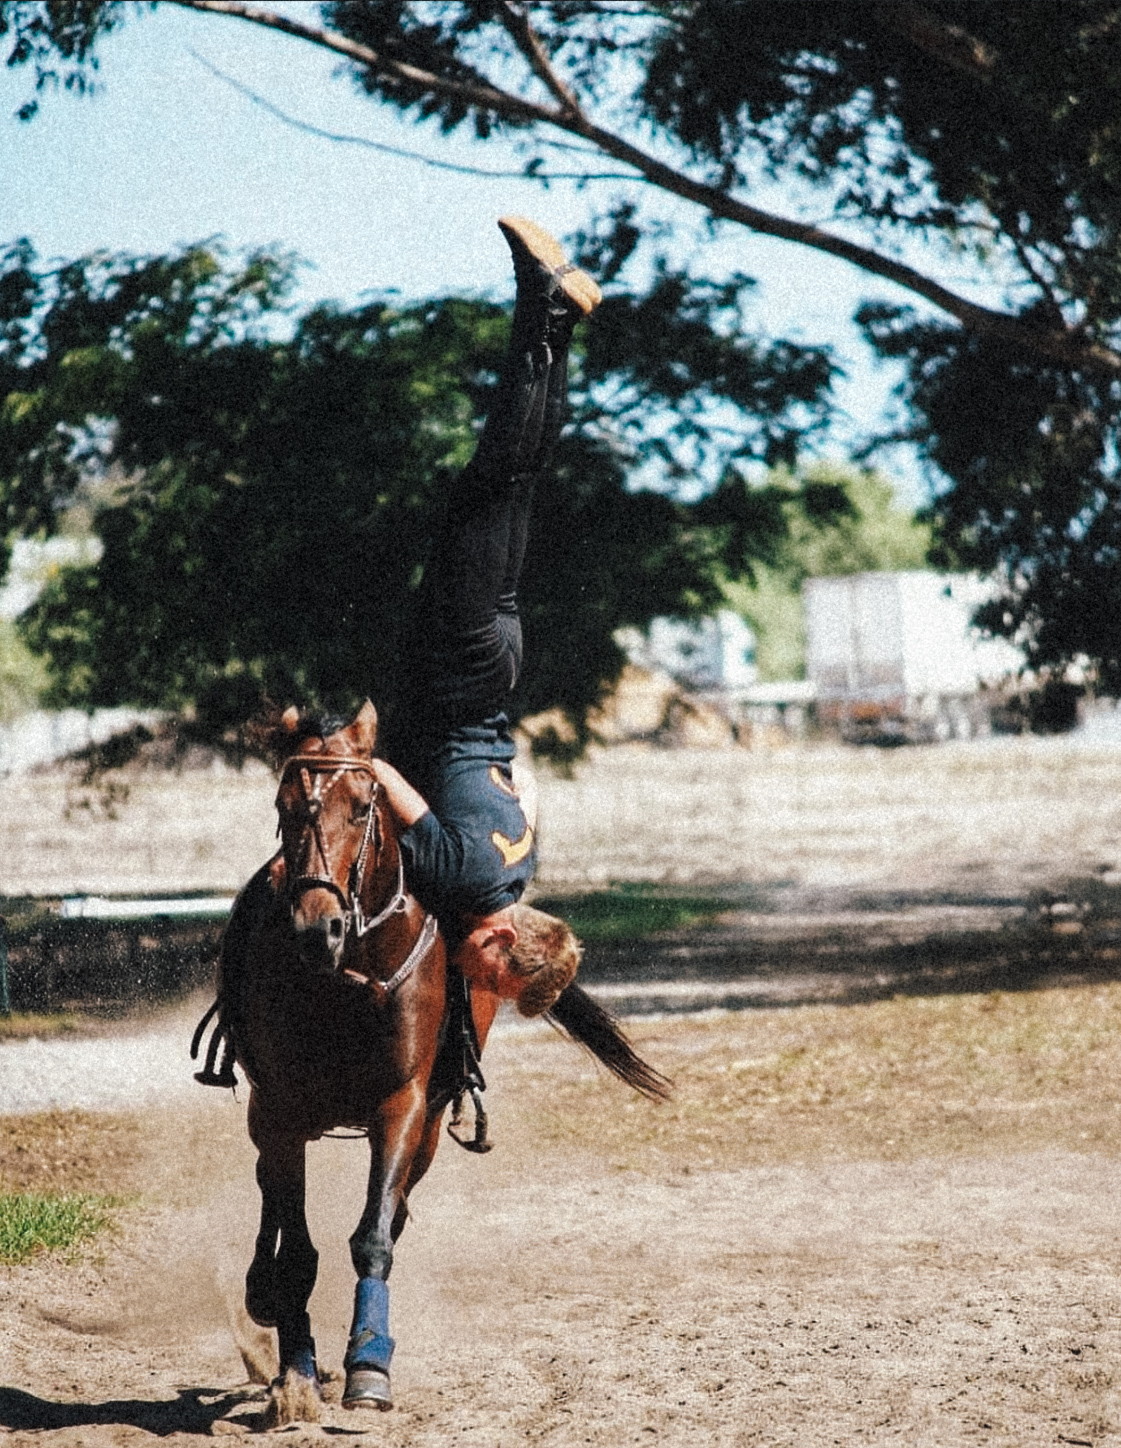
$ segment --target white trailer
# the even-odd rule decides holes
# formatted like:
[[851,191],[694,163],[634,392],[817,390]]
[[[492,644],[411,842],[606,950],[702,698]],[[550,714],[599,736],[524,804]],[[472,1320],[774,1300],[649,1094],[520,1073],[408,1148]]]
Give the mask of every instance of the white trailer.
[[620,629],[615,636],[631,663],[641,668],[662,671],[690,691],[735,694],[749,688],[757,679],[754,632],[738,614],[728,608],[697,620],[659,616],[651,620],[645,632],[636,628]]
[[996,701],[998,687],[1022,669],[1022,653],[1007,641],[982,638],[969,622],[974,611],[989,595],[987,584],[973,575],[941,575],[923,570],[808,579],[803,586],[806,633],[807,676],[814,686],[819,719],[852,740],[887,739],[935,740],[989,732],[989,699]]

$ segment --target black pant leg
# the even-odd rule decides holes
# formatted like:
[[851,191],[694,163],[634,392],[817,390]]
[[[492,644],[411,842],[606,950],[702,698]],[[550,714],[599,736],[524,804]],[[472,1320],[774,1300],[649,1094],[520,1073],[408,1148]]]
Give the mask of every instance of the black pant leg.
[[566,413],[568,348],[573,322],[568,313],[545,296],[520,291],[509,350],[480,441],[472,461],[449,486],[445,510],[425,574],[408,653],[408,689],[398,709],[392,737],[399,742],[405,725],[411,737],[407,747],[393,744],[394,757],[424,751],[423,739],[449,727],[479,722],[505,710],[522,662],[521,628],[517,610],[517,588],[524,557],[535,481],[550,459]]

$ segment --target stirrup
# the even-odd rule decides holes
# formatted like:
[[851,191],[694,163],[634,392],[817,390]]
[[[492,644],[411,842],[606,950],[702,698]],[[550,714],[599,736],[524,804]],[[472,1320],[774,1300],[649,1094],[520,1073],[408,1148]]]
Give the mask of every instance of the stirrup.
[[[235,1054],[230,1027],[220,1012],[222,1003],[220,998],[215,1000],[198,1024],[191,1042],[190,1055],[192,1060],[197,1059],[199,1049],[206,1026],[217,1013],[218,1018],[215,1022],[207,1048],[203,1068],[193,1074],[196,1081],[204,1085],[234,1090],[239,1083],[234,1070]],[[215,1069],[220,1046],[222,1050],[221,1064]]]
[[[466,1150],[480,1154],[489,1152],[494,1147],[488,1136],[488,1123],[479,1088],[473,1084],[468,1084],[466,1090],[460,1090],[453,1099],[452,1115],[447,1125],[448,1134]],[[474,1134],[470,1137],[460,1134],[457,1129],[463,1124],[464,1117],[463,1106],[465,1094],[470,1095],[475,1111]]]
[[[480,1051],[471,1005],[471,990],[468,981],[459,975],[454,985],[453,1010],[458,1009],[458,1030],[460,1050],[459,1065],[452,1097],[452,1114],[447,1126],[449,1136],[465,1149],[479,1154],[491,1151],[493,1144],[488,1138],[487,1115],[482,1103],[482,1093],[487,1087],[481,1068]],[[458,1129],[464,1122],[464,1098],[469,1093],[476,1113],[473,1136],[462,1135]]]

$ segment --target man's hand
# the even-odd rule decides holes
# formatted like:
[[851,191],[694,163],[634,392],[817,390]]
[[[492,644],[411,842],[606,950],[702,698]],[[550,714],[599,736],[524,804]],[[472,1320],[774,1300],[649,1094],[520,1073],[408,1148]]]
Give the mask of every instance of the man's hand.
[[392,765],[382,759],[371,760],[376,780],[384,791],[390,808],[396,819],[404,828],[408,828],[429,811],[429,805]]

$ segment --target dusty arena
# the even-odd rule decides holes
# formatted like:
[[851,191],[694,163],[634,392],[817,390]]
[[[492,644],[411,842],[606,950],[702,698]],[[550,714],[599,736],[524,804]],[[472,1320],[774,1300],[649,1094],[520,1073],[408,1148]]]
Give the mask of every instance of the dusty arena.
[[[623,881],[725,892],[724,912],[629,950],[621,943],[588,953],[604,997],[627,1010],[639,1049],[677,1082],[673,1101],[658,1107],[634,1098],[546,1028],[505,1024],[486,1053],[495,1152],[473,1158],[446,1140],[416,1198],[394,1271],[395,1412],[371,1417],[341,1411],[333,1383],[321,1425],[289,1433],[288,1442],[358,1438],[392,1445],[513,1444],[920,1445],[1121,1444],[1121,1253],[1117,1183],[1121,1166],[1121,752],[1065,740],[1004,740],[885,752],[802,747],[771,751],[607,751],[568,778],[542,779],[543,891],[562,898]],[[122,1198],[113,1232],[77,1256],[0,1269],[0,1423],[12,1441],[51,1445],[177,1443],[257,1432],[271,1348],[238,1308],[257,1212],[243,1102],[193,1085],[185,1047],[201,998],[130,1018],[79,1040],[9,1042],[0,1056],[0,1177],[5,1191],[43,1187],[110,1192]],[[213,770],[168,776],[142,770],[85,784],[63,771],[7,781],[0,805],[4,895],[232,887],[272,848],[271,783],[264,773]],[[322,1261],[311,1311],[323,1365],[339,1370],[353,1286],[346,1244],[364,1195],[364,1143],[328,1140],[310,1148],[311,1220]]]

